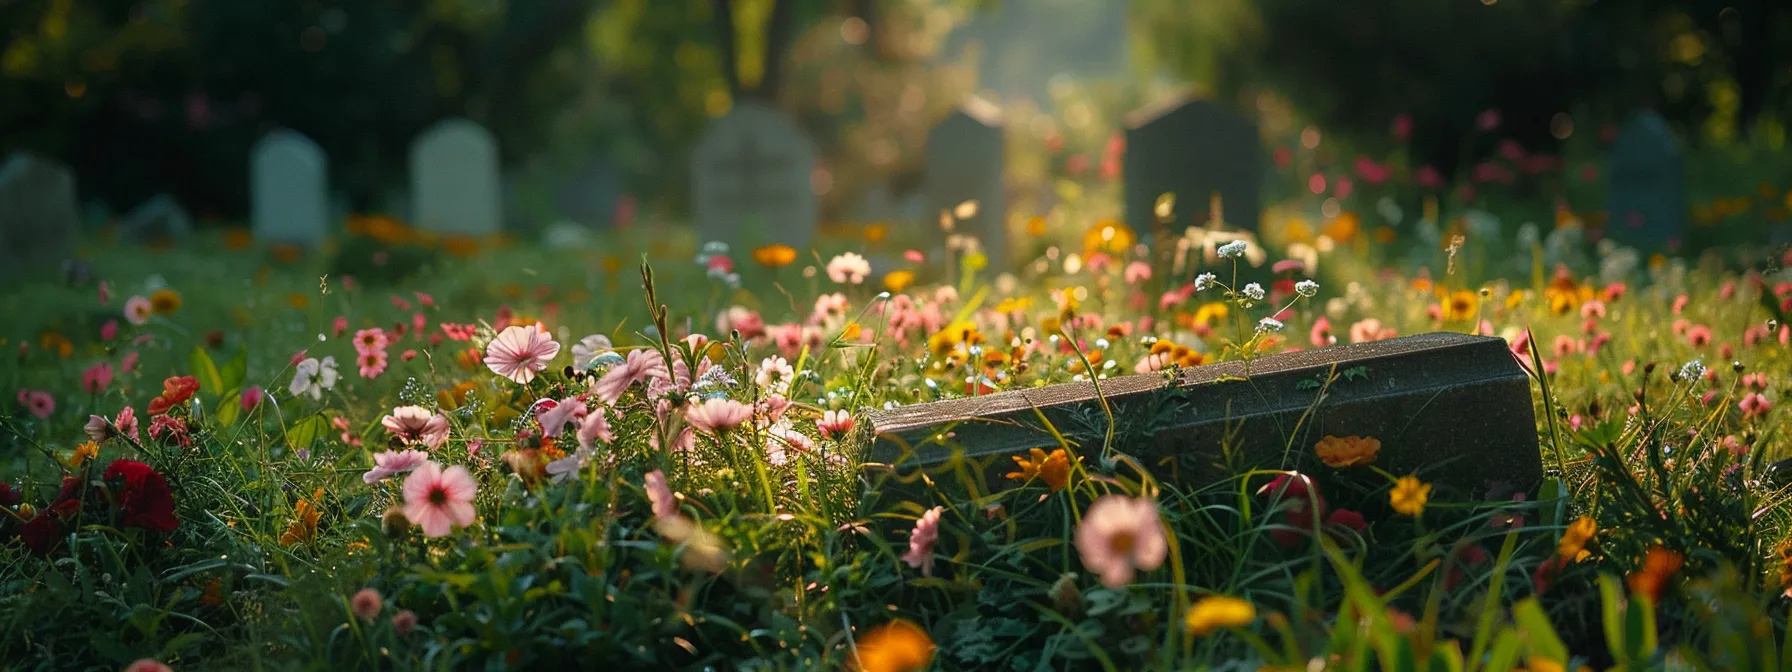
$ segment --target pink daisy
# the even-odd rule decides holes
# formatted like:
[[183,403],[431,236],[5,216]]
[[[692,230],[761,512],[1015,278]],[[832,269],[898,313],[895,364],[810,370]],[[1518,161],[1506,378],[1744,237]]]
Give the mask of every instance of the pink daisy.
[[489,344],[484,362],[493,372],[510,379],[519,384],[527,384],[559,353],[561,345],[555,342],[540,323],[532,325],[514,325],[506,328]]
[[360,375],[365,378],[376,378],[386,370],[388,361],[387,353],[381,349],[358,354],[357,361]]
[[420,450],[388,451],[373,454],[375,467],[364,474],[363,479],[365,483],[372,484],[396,474],[410,472],[428,462],[428,454]]
[[382,424],[394,437],[407,444],[421,444],[435,450],[447,439],[450,427],[446,416],[434,414],[427,409],[417,406],[402,406],[394,409],[392,413],[382,418]]
[[930,576],[934,561],[933,551],[938,537],[939,521],[944,508],[936,506],[926,511],[916,522],[909,539],[909,551],[902,556],[902,560],[911,567],[922,569],[924,576]]
[[825,438],[837,439],[843,436],[854,427],[854,418],[850,412],[839,410],[829,410],[824,413],[822,418],[817,421],[818,428]]
[[443,470],[437,463],[427,461],[414,469],[403,485],[404,513],[411,522],[419,526],[427,537],[439,537],[447,535],[454,526],[466,527],[472,525],[477,517],[472,503],[477,489],[477,483],[464,466],[455,465]]
[[614,405],[629,387],[636,383],[667,374],[663,358],[659,352],[649,349],[636,349],[628,352],[622,364],[611,369],[593,385],[593,392],[607,405]]
[[388,337],[381,328],[370,328],[357,331],[353,339],[354,347],[358,353],[364,354],[373,351],[386,349],[390,342]]
[[147,298],[140,296],[133,296],[124,303],[124,315],[129,322],[134,325],[142,325],[148,321],[153,312],[152,304]]
[[715,433],[731,429],[743,423],[751,417],[753,407],[728,399],[709,399],[700,404],[695,405],[687,411],[687,419],[693,427],[700,431]]
[[1148,499],[1135,499],[1118,495],[1106,495],[1095,501],[1086,512],[1075,533],[1075,543],[1084,566],[1099,576],[1103,585],[1111,589],[1120,589],[1131,583],[1137,570],[1156,570],[1165,559],[1168,548],[1156,503]]

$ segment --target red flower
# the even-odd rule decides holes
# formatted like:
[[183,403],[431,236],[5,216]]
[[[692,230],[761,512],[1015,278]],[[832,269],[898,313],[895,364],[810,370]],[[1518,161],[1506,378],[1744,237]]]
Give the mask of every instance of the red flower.
[[163,476],[148,465],[138,461],[121,459],[110,464],[102,476],[108,482],[118,482],[119,486],[115,493],[115,503],[121,514],[120,524],[164,533],[171,532],[178,526],[179,518],[175,515],[172,495]]
[[56,550],[61,540],[61,527],[57,518],[47,511],[39,514],[22,526],[20,530],[20,537],[24,544],[37,556],[47,556]]
[[1334,525],[1344,527],[1359,533],[1364,531],[1367,527],[1367,523],[1360,513],[1350,510],[1340,508],[1332,512],[1325,521],[1328,526]]
[[18,505],[22,499],[20,493],[15,487],[8,483],[0,481],[0,506],[8,507]]
[[164,380],[164,393],[151,401],[148,407],[149,414],[153,416],[163,414],[172,408],[184,403],[193,397],[199,388],[199,382],[193,377],[187,376],[171,377]]

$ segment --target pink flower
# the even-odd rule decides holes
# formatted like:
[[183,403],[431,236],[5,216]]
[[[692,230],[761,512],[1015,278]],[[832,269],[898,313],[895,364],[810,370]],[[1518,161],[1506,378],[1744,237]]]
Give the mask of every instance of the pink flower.
[[97,286],[97,290],[99,302],[103,305],[108,304],[111,296],[111,292],[108,282],[101,280]]
[[656,469],[646,474],[644,486],[650,503],[653,514],[656,518],[663,519],[673,518],[679,515],[678,501],[669,486],[665,474],[660,470]]
[[360,353],[357,357],[357,362],[360,375],[365,378],[376,378],[386,370],[388,362],[387,353],[383,350]]
[[251,385],[244,390],[241,396],[241,402],[242,408],[245,412],[255,410],[265,398],[265,391],[259,386]]
[[1433,166],[1428,165],[1418,168],[1413,175],[1414,183],[1419,187],[1430,190],[1436,190],[1444,187],[1444,179],[1441,173]]
[[1687,328],[1685,334],[1686,341],[1693,347],[1698,348],[1708,345],[1712,339],[1712,333],[1709,327],[1702,325],[1694,325]]
[[119,328],[118,322],[115,320],[107,320],[102,326],[100,330],[100,335],[102,340],[109,341],[114,340],[117,336]]
[[743,423],[751,417],[752,407],[726,398],[706,399],[702,404],[696,404],[687,411],[687,419],[693,427],[700,431],[715,433],[731,429]]
[[348,326],[347,317],[339,315],[333,321],[332,326],[333,336],[339,336],[346,332]]
[[758,313],[741,306],[732,306],[718,315],[716,327],[719,334],[727,334],[731,331],[738,331],[742,340],[751,340],[765,334],[765,323]]
[[1337,340],[1332,331],[1332,327],[1328,318],[1321,316],[1312,325],[1309,335],[1309,341],[1315,347],[1323,347],[1335,344]]
[[1413,119],[1411,115],[1406,113],[1402,113],[1395,116],[1391,123],[1391,134],[1396,141],[1404,142],[1410,137],[1413,127]]
[[132,351],[127,353],[121,358],[120,369],[127,372],[136,370],[139,358],[139,353]]
[[140,296],[133,296],[125,301],[123,313],[127,321],[134,325],[140,325],[145,324],[153,313],[152,303],[147,298]]
[[123,672],[172,672],[172,669],[168,666],[150,658],[143,658],[133,662],[124,669]]
[[154,416],[148,433],[152,439],[162,440],[166,443],[185,447],[190,445],[190,434],[185,421],[175,416],[163,414]]
[[356,592],[350,599],[350,607],[355,616],[364,622],[371,622],[380,612],[383,608],[383,597],[376,589],[369,587]]
[[1393,338],[1396,334],[1393,328],[1383,327],[1379,320],[1372,318],[1368,318],[1353,324],[1350,328],[1350,334],[1351,342],[1356,343],[1379,341]]
[[83,428],[84,432],[90,440],[97,443],[105,441],[110,435],[111,428],[105,417],[98,415],[90,415],[89,419]]
[[376,465],[362,476],[366,484],[372,484],[396,474],[410,472],[428,462],[428,454],[420,450],[408,449],[401,451],[386,450],[372,455]]
[[1500,126],[1501,120],[1501,112],[1496,109],[1489,109],[1480,113],[1476,118],[1476,125],[1477,129],[1483,132],[1488,132],[1496,129]]
[[493,372],[524,385],[532,381],[536,373],[545,369],[548,361],[552,360],[560,351],[560,344],[555,342],[539,322],[532,325],[514,325],[506,328],[489,344],[484,362]]
[[55,400],[49,392],[34,390],[20,390],[17,395],[17,401],[33,415],[41,419],[49,417],[55,411]]
[[1753,419],[1766,414],[1772,407],[1772,403],[1763,395],[1757,392],[1751,392],[1743,398],[1739,404],[1739,408],[1743,411],[1745,419]]
[[814,451],[814,441],[805,434],[784,426],[772,426],[766,430],[766,448],[768,462],[774,465],[784,465],[789,461],[791,453],[810,453]]
[[464,466],[455,465],[444,470],[436,462],[424,462],[407,477],[403,487],[404,513],[411,522],[419,526],[427,537],[441,537],[449,533],[454,526],[467,527],[476,521],[476,512],[472,503],[477,489],[477,483]]
[[1152,278],[1152,270],[1149,264],[1142,261],[1133,261],[1125,267],[1123,274],[1123,278],[1128,285],[1135,285],[1143,282]]
[[631,385],[653,378],[668,375],[663,358],[658,351],[643,348],[629,351],[623,363],[611,369],[593,385],[592,390],[605,405],[614,405]]
[[113,422],[113,425],[119,433],[133,441],[137,441],[139,426],[132,407],[127,406],[120,410]]
[[576,397],[569,397],[558,401],[548,400],[541,403],[535,415],[545,437],[558,437],[568,422],[576,421],[586,416],[587,409],[583,400]]
[[832,281],[839,284],[861,284],[871,271],[869,263],[864,257],[852,252],[846,252],[832,259],[827,265],[826,270],[827,274]]
[[939,520],[943,512],[943,507],[936,506],[926,511],[917,520],[909,538],[909,550],[902,556],[902,560],[911,567],[922,569],[924,576],[930,576],[934,561],[933,552],[938,536]]
[[403,637],[409,634],[416,627],[418,620],[418,616],[412,611],[407,609],[398,611],[390,620],[394,632],[398,637]]
[[111,363],[103,361],[85,370],[82,377],[82,388],[93,395],[104,391],[110,384],[115,376]]
[[823,437],[831,439],[837,439],[843,436],[852,429],[855,423],[853,415],[849,411],[835,410],[824,411],[823,417],[816,422]]
[[614,435],[608,424],[604,407],[600,407],[586,413],[578,428],[577,437],[582,450],[591,450],[597,440],[608,443],[614,441]]
[[379,328],[370,328],[357,331],[353,339],[353,344],[357,353],[364,354],[375,351],[383,351],[388,347],[390,340],[383,330]]
[[1090,505],[1075,532],[1075,544],[1084,567],[1099,576],[1103,585],[1111,589],[1123,588],[1132,582],[1136,570],[1156,570],[1165,559],[1168,548],[1155,500],[1135,499],[1119,495],[1105,495]]
[[405,444],[421,444],[433,450],[440,447],[448,436],[450,427],[446,416],[434,414],[430,410],[417,406],[402,406],[394,409],[392,413],[382,418],[382,424],[390,434]]

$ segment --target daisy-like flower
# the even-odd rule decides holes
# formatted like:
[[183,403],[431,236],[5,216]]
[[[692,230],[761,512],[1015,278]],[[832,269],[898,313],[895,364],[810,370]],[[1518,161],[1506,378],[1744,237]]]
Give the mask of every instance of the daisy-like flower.
[[1086,512],[1075,533],[1075,543],[1084,566],[1099,576],[1103,585],[1111,589],[1118,589],[1130,584],[1137,570],[1151,571],[1161,566],[1167,554],[1168,548],[1156,502],[1148,499],[1135,499],[1119,495],[1106,495],[1096,500]]
[[832,259],[827,265],[826,270],[827,274],[832,281],[839,284],[861,284],[871,271],[869,263],[864,257],[852,252],[846,252]]
[[1399,478],[1389,494],[1391,508],[1402,514],[1416,517],[1422,514],[1429,497],[1432,486],[1419,480],[1416,476],[1408,475]]
[[428,462],[428,454],[420,450],[408,449],[401,451],[385,451],[372,455],[376,466],[363,475],[363,481],[369,485],[396,474],[410,472]]
[[1196,277],[1193,285],[1196,291],[1204,291],[1214,286],[1217,281],[1217,277],[1214,273],[1209,272],[1202,273]]
[[90,415],[89,419],[84,426],[84,432],[90,440],[96,443],[105,441],[111,435],[111,427],[106,418],[99,415]]
[[752,416],[752,407],[726,398],[707,400],[690,408],[687,412],[687,420],[696,430],[711,433],[716,433],[736,427],[747,421]]
[[577,433],[577,439],[582,450],[590,450],[598,440],[606,443],[613,442],[615,437],[607,421],[605,407],[599,407],[586,413],[580,423]]
[[388,356],[384,349],[359,353],[357,357],[357,363],[359,374],[364,378],[376,378],[386,370],[388,362]]
[[928,510],[917,520],[909,538],[909,550],[902,556],[902,560],[911,567],[922,569],[924,576],[930,576],[934,560],[933,552],[938,536],[939,521],[944,509],[937,506]]
[[449,432],[448,418],[444,415],[439,415],[419,406],[402,406],[394,409],[392,413],[382,418],[382,424],[392,436],[407,444],[421,444],[433,450],[439,447],[447,439]]
[[782,424],[772,426],[766,430],[766,446],[768,463],[781,466],[789,462],[792,453],[809,453],[814,451],[814,442],[810,437],[787,426]]
[[457,465],[444,469],[435,462],[424,462],[407,477],[403,488],[405,516],[429,537],[446,536],[454,526],[464,527],[472,525],[476,519],[476,512],[472,503],[477,490],[477,483],[465,467]]
[[585,337],[572,346],[573,365],[575,369],[582,370],[590,369],[600,356],[613,350],[613,344],[608,337],[602,334],[593,334]]
[[1256,619],[1256,612],[1253,604],[1245,600],[1227,596],[1214,595],[1202,599],[1193,604],[1185,616],[1185,628],[1192,634],[1199,637],[1205,637],[1220,629],[1245,627]]
[[373,351],[386,349],[390,342],[389,338],[381,328],[370,328],[357,331],[353,339],[354,347],[358,353],[364,354]]
[[132,325],[141,325],[146,323],[153,313],[153,307],[149,299],[141,296],[133,296],[125,302],[123,314]]
[[629,351],[623,363],[611,369],[593,385],[593,392],[607,405],[614,405],[631,385],[654,378],[668,375],[663,358],[658,351],[643,348]]
[[307,358],[295,365],[295,371],[293,380],[288,389],[295,397],[309,396],[315,400],[321,399],[323,392],[333,388],[339,377],[336,362],[332,355],[321,359]]
[[33,415],[41,419],[47,418],[55,411],[55,401],[50,392],[34,390],[20,390],[17,396],[19,403],[23,406]]
[[1745,419],[1753,419],[1766,414],[1772,407],[1772,403],[1763,395],[1757,392],[1750,392],[1739,403],[1739,408],[1743,413]]
[[788,392],[791,380],[794,374],[794,370],[787,360],[781,356],[774,355],[763,359],[754,381],[761,387],[776,394],[784,394]]
[[817,426],[823,436],[830,439],[837,439],[843,436],[851,430],[855,423],[854,417],[849,411],[839,410],[829,410],[824,412],[823,417],[817,420]]
[[665,474],[661,470],[655,469],[644,476],[644,486],[655,518],[671,518],[679,515],[677,499],[668,484]]
[[1256,331],[1259,333],[1272,333],[1279,332],[1286,326],[1282,322],[1271,317],[1266,317],[1261,319],[1257,326]]
[[513,325],[506,328],[489,344],[484,362],[494,372],[519,384],[528,384],[559,352],[561,347],[539,322],[532,325]]
[[1343,468],[1357,465],[1374,463],[1378,455],[1381,445],[1379,439],[1358,436],[1340,437],[1328,435],[1319,441],[1315,447],[1315,452],[1322,462],[1333,468]]

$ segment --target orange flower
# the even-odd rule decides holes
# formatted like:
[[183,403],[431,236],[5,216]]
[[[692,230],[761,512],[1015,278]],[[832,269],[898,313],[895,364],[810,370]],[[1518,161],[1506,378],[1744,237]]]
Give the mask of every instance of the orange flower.
[[1377,438],[1352,436],[1342,438],[1328,435],[1315,445],[1315,452],[1326,465],[1335,468],[1343,468],[1357,465],[1373,463],[1377,458],[1381,444]]
[[795,261],[798,253],[792,246],[781,244],[770,244],[755,249],[752,253],[753,260],[762,266],[769,268],[778,268],[789,265]]
[[1048,454],[1042,448],[1033,448],[1029,450],[1029,459],[1018,456],[1011,457],[1021,471],[1006,474],[1006,479],[1026,481],[1036,477],[1043,481],[1051,492],[1063,491],[1068,485],[1070,473],[1070,461],[1067,452],[1063,448],[1056,449]]
[[224,245],[228,250],[238,251],[249,248],[253,243],[253,236],[247,229],[233,228],[226,231],[224,235]]
[[871,631],[859,640],[851,668],[860,672],[915,672],[926,668],[931,664],[936,647],[925,630],[908,621],[899,619],[889,622]]
[[179,293],[167,288],[161,288],[152,293],[150,297],[152,312],[156,314],[170,314],[179,310],[182,304]]
[[40,344],[45,351],[54,352],[58,357],[66,359],[72,355],[73,345],[70,340],[58,332],[50,331],[40,335]]
[[1684,557],[1680,554],[1656,545],[1650,549],[1645,556],[1642,568],[1626,577],[1627,585],[1633,593],[1648,596],[1652,601],[1659,602],[1663,590],[1667,581],[1682,568]]
[[[1040,216],[1033,216],[1026,222],[1026,231],[1029,236],[1037,237],[1045,235],[1046,230],[1046,220]],[[1792,193],[1788,193],[1788,200],[1789,207],[1792,207]]]
[[873,244],[881,242],[887,237],[889,226],[886,222],[876,222],[866,226],[864,230],[863,235],[866,241]]
[[452,255],[463,257],[470,257],[476,255],[479,251],[479,242],[470,236],[460,235],[454,235],[443,238],[442,249]]
[[1558,545],[1557,555],[1561,560],[1578,562],[1591,554],[1584,548],[1594,537],[1597,531],[1596,521],[1588,516],[1582,516],[1569,526],[1565,531]]
[[1114,255],[1121,255],[1128,252],[1137,239],[1132,229],[1118,220],[1104,219],[1087,230],[1083,238],[1085,258],[1103,252]]
[[1325,235],[1340,244],[1348,244],[1354,241],[1360,230],[1360,219],[1353,213],[1346,211],[1341,213],[1327,224],[1325,228]]
[[451,388],[441,390],[438,394],[438,404],[444,408],[451,410],[465,405],[467,396],[476,386],[474,382],[469,380],[457,384]]
[[78,445],[70,456],[67,461],[68,466],[72,469],[79,469],[88,462],[97,457],[99,450],[98,444],[92,441],[88,441]]
[[[294,506],[294,518],[287,528],[281,535],[279,541],[283,546],[291,546],[309,543],[315,538],[321,513],[311,500],[302,499]],[[313,499],[321,499],[323,491],[321,487],[313,493]]]
[[290,294],[288,298],[289,305],[295,309],[301,310],[306,309],[309,305],[309,300],[306,294],[294,292]]
[[888,273],[884,276],[883,283],[885,288],[894,293],[899,293],[911,285],[915,278],[914,272],[906,270],[896,270]]
[[298,260],[303,255],[303,248],[295,244],[283,243],[273,245],[270,249],[270,252],[275,261],[282,263],[291,263]]

